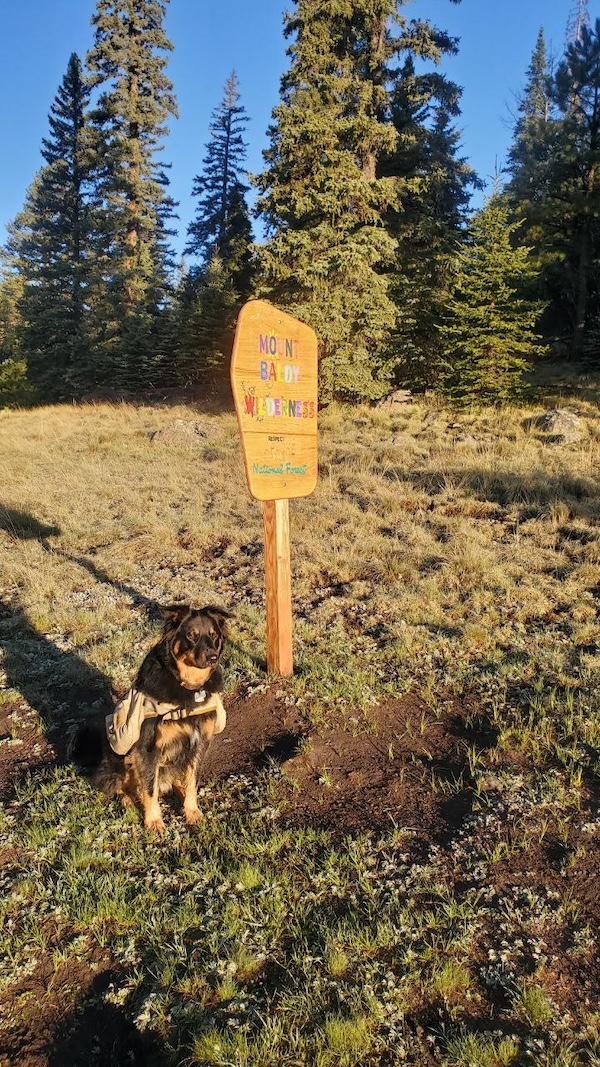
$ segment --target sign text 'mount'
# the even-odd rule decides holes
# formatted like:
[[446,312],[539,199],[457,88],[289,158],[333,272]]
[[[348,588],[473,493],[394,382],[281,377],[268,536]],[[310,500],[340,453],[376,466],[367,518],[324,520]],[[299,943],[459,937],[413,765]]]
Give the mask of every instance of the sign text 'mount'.
[[318,382],[317,337],[311,328],[265,301],[251,300],[242,307],[238,318],[231,363],[231,383],[240,429],[248,483],[251,494],[260,501],[277,500],[305,496],[315,489],[317,478],[317,393]]

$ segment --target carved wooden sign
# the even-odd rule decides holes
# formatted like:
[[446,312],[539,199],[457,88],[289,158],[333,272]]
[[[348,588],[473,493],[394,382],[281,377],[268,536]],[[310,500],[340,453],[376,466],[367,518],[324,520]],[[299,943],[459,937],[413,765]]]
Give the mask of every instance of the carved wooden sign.
[[293,674],[291,581],[288,498],[307,496],[314,490],[317,480],[317,404],[318,374],[317,337],[311,328],[265,301],[251,300],[242,307],[238,319],[231,361],[231,385],[239,424],[248,483],[251,494],[263,503],[265,542],[265,574],[268,671],[287,677]]
[[310,327],[262,300],[251,300],[243,306],[238,318],[231,363],[231,383],[239,424],[249,489],[254,498],[262,501],[287,499],[309,495],[314,490],[317,480],[317,337]]

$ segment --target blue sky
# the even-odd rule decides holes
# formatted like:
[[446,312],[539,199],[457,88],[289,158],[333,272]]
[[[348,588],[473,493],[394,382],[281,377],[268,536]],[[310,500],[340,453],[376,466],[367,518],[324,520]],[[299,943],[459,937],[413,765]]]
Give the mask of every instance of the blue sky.
[[[170,0],[166,29],[175,47],[167,69],[174,86],[181,116],[172,125],[162,158],[171,164],[171,193],[179,203],[179,236],[175,243],[179,252],[183,246],[186,229],[193,215],[192,182],[201,165],[211,112],[219,104],[227,76],[235,69],[239,77],[241,100],[251,120],[247,131],[249,171],[260,170],[272,108],[278,103],[279,79],[287,64],[282,28],[283,9],[292,5],[284,0]],[[544,27],[549,51],[559,59],[564,47],[567,22],[575,4],[572,0],[464,0],[457,6],[446,0],[415,0],[402,10],[406,17],[425,16],[460,40],[458,55],[447,61],[443,70],[463,88],[461,120],[462,151],[481,178],[489,182],[503,162],[511,139],[513,119],[540,25]],[[40,143],[48,131],[48,112],[73,51],[83,59],[92,42],[91,18],[96,0],[19,0],[3,7],[0,43],[1,98],[0,129],[3,163],[0,169],[0,243],[4,243],[6,223],[21,209],[27,187],[41,164]]]

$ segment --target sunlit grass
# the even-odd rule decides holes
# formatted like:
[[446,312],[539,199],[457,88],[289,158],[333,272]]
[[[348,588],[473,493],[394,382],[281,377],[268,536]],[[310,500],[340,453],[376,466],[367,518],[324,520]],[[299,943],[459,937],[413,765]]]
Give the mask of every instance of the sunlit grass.
[[[255,780],[230,779],[205,798],[206,821],[191,835],[173,813],[162,841],[148,840],[136,813],[104,802],[66,766],[22,780],[15,802],[0,809],[2,992],[18,987],[48,956],[56,983],[75,960],[94,963],[100,950],[119,977],[105,996],[139,1032],[154,1034],[166,1063],[268,1066],[415,1063],[500,1067],[537,1057],[538,1065],[592,1063],[600,1033],[597,1004],[581,1005],[576,1019],[557,1013],[552,994],[561,980],[544,931],[566,938],[583,972],[595,940],[574,894],[541,887],[526,898],[494,895],[493,876],[503,863],[523,868],[533,850],[551,848],[566,882],[598,828],[589,797],[600,772],[598,567],[600,563],[600,419],[597,404],[582,396],[573,400],[586,430],[578,443],[550,443],[535,427],[543,406],[455,415],[434,402],[416,403],[397,413],[332,405],[321,417],[319,485],[312,497],[291,503],[295,676],[286,682],[266,678],[261,506],[246,491],[234,415],[200,415],[192,409],[106,404],[0,413],[0,643],[2,647],[0,709],[14,708],[1,743],[18,743],[22,716],[40,714],[41,729],[76,715],[79,695],[124,690],[159,629],[156,604],[182,601],[219,603],[235,612],[225,670],[227,688],[272,684],[313,730],[341,723],[349,734],[373,729],[369,714],[378,702],[413,691],[425,709],[406,721],[404,742],[415,750],[415,763],[391,760],[399,775],[418,770],[428,800],[449,808],[467,791],[473,810],[444,845],[420,842],[418,826],[390,826],[388,833],[341,841],[323,830],[285,828],[273,815],[279,769],[272,765]],[[488,750],[466,739],[455,774],[419,763],[425,740],[455,700],[472,697],[495,737]],[[198,451],[158,444],[150,435],[176,418],[208,419],[211,440]],[[335,788],[326,766],[318,771],[324,796]]]

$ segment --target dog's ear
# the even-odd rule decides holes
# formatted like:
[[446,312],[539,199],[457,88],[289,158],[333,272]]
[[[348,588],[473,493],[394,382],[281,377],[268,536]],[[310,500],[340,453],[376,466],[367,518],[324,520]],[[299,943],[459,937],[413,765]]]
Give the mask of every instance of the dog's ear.
[[226,632],[226,621],[234,616],[231,613],[220,607],[209,605],[201,609],[202,613],[206,614],[215,621],[224,635]]
[[177,629],[181,624],[191,613],[191,609],[189,605],[172,605],[159,608],[165,622],[165,631]]

